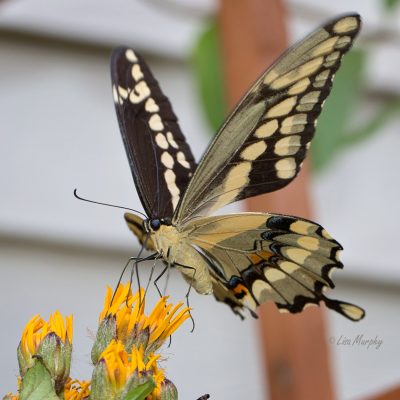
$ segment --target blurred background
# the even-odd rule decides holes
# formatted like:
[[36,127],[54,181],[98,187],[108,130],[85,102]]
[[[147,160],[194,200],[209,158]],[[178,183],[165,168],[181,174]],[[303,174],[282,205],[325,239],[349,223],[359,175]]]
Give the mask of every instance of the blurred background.
[[[120,137],[110,89],[109,58],[112,48],[124,44],[132,46],[144,55],[179,117],[182,128],[198,160],[228,108],[223,94],[222,59],[218,44],[218,24],[219,2],[215,0],[58,0],[2,0],[0,4],[0,98],[1,111],[0,156],[0,299],[1,331],[0,394],[16,390],[17,365],[16,349],[23,326],[37,312],[45,318],[57,308],[64,314],[74,313],[75,323],[73,377],[90,379],[90,349],[106,285],[114,285],[128,257],[138,254],[139,245],[124,224],[123,211],[84,203],[73,198],[73,190],[88,198],[141,209]],[[355,51],[348,56],[335,82],[335,89],[321,116],[311,155],[311,194],[314,219],[323,225],[345,248],[343,255],[345,269],[335,274],[336,289],[332,297],[353,302],[367,309],[367,317],[357,325],[332,312],[326,313],[326,340],[335,399],[366,399],[400,385],[400,274],[397,239],[400,210],[400,174],[398,150],[400,146],[400,3],[394,0],[338,0],[328,3],[315,0],[288,0],[283,2],[288,42],[293,43],[336,14],[351,11],[360,12],[364,24]],[[293,399],[297,397],[271,397],[264,361],[268,356],[258,322],[248,318],[243,323],[224,305],[211,298],[193,293],[190,298],[196,325],[194,334],[188,321],[174,337],[171,346],[165,350],[167,375],[178,387],[181,399],[194,399],[209,392],[213,399]],[[185,297],[187,287],[178,273],[172,271],[169,289],[175,300]],[[353,343],[357,336],[378,341],[376,345],[343,344],[344,338]],[[150,265],[142,267],[141,278],[145,283]],[[154,289],[149,296],[150,303],[158,298]],[[239,203],[230,210],[244,209]]]

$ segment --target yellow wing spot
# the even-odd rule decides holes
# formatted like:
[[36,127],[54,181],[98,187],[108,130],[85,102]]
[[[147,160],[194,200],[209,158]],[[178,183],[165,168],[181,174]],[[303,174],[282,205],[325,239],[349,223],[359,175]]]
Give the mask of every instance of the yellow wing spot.
[[286,115],[291,112],[291,111],[295,105],[297,100],[297,96],[293,96],[286,99],[274,106],[269,109],[266,114],[266,118],[273,118],[282,116]]
[[319,56],[295,68],[282,76],[282,77],[278,78],[272,82],[271,87],[272,89],[277,90],[281,89],[290,85],[299,80],[311,75],[316,72],[323,62],[323,57]]
[[360,308],[356,306],[351,304],[342,303],[341,302],[340,307],[344,314],[345,314],[354,320],[358,320],[364,317],[365,312]]
[[283,251],[284,255],[291,260],[299,264],[303,264],[306,259],[312,254],[310,251],[302,249],[291,247],[283,249]]
[[335,47],[337,50],[338,48],[340,49],[347,46],[351,43],[351,37],[347,36],[343,36],[338,39],[338,40]]
[[274,282],[280,280],[287,278],[286,277],[285,273],[277,269],[271,268],[267,268],[264,274],[266,278],[269,282]]
[[238,196],[244,186],[245,187],[248,183],[248,176],[251,170],[251,162],[245,161],[234,166],[228,173],[224,181],[222,191],[223,193],[219,196],[217,201],[211,209],[212,210],[218,209],[224,205],[228,204],[234,200]]
[[321,92],[319,91],[312,91],[305,95],[301,98],[300,103],[296,108],[297,111],[302,111],[300,112],[308,111],[312,110],[314,107],[317,102],[318,104],[319,97]]
[[190,164],[186,159],[185,154],[183,152],[179,151],[177,154],[177,160],[184,168],[189,169],[190,169]]
[[254,281],[252,287],[252,291],[254,295],[257,299],[259,303],[262,303],[270,299],[270,294],[273,290],[271,286],[266,282],[262,280],[258,279],[259,280]]
[[302,97],[300,101],[300,104],[314,104],[318,102],[321,91],[312,91]]
[[258,128],[257,129],[254,134],[257,138],[265,138],[270,136],[274,134],[276,131],[278,127],[278,123],[276,119],[269,121]]
[[264,78],[264,83],[268,85],[273,81],[279,76],[278,72],[276,70],[272,69],[271,71],[268,71]]
[[300,133],[304,131],[305,127],[305,125],[296,124],[291,126],[290,125],[284,126],[281,127],[280,132],[282,134],[291,134]]
[[308,78],[304,78],[290,87],[288,91],[288,94],[291,95],[295,95],[303,93],[307,88],[310,84],[310,79]]
[[299,151],[301,138],[299,135],[290,135],[292,136],[285,137],[276,142],[274,151],[276,155],[283,156],[292,155],[296,153],[297,153],[298,149]]
[[164,176],[167,187],[172,197],[173,208],[175,208],[179,200],[179,197],[180,191],[175,182],[176,180],[176,176],[174,172],[170,169],[168,169],[164,172]]
[[267,144],[262,140],[261,140],[246,147],[240,154],[241,159],[252,161],[256,159],[266,150],[267,146]]
[[346,17],[336,22],[336,23],[333,28],[333,32],[340,34],[348,33],[358,28],[358,20],[354,17]]
[[305,249],[309,250],[314,251],[318,250],[320,246],[320,243],[318,239],[314,237],[303,236],[297,239],[297,241],[298,245]]
[[316,225],[306,221],[299,220],[297,221],[296,221],[290,225],[290,229],[292,232],[304,235],[309,235],[314,233],[316,229]]
[[330,67],[335,64],[337,60],[340,56],[341,53],[338,51],[336,51],[326,57],[326,61],[324,62],[324,66],[326,67]]
[[116,86],[114,84],[112,88],[113,98],[114,102],[117,103],[119,102],[119,97]]
[[123,99],[127,99],[128,95],[128,90],[127,90],[120,86],[118,86],[118,93]]
[[159,114],[153,114],[149,119],[149,124],[150,128],[154,131],[159,131],[164,129],[164,126],[162,122],[161,118]]
[[305,127],[305,124],[307,124],[307,114],[303,113],[299,114],[296,114],[286,118],[282,121],[281,126],[280,132],[283,134],[287,134],[298,133],[303,131]]
[[334,48],[337,42],[339,37],[337,35],[326,40],[315,46],[311,54],[313,58],[314,57],[324,55],[330,53]]
[[158,112],[159,110],[159,106],[156,104],[154,99],[150,97],[146,102],[145,105],[145,110],[150,113]]
[[125,52],[125,56],[128,61],[134,63],[138,62],[138,59],[136,55],[132,49],[127,49]]
[[338,249],[335,255],[335,257],[336,261],[340,262],[341,254],[342,254],[342,250]]
[[161,156],[161,161],[163,165],[167,168],[172,169],[174,165],[174,160],[172,156],[166,151],[164,151]]
[[277,172],[277,176],[282,179],[289,179],[295,176],[296,170],[296,163],[294,158],[293,157],[289,157],[280,160],[275,163],[275,167]]
[[323,87],[326,83],[326,82],[330,75],[330,70],[328,69],[326,69],[315,77],[315,80],[313,86],[318,88]]
[[326,61],[335,61],[339,58],[341,53],[338,51],[336,51],[330,54],[326,57]]
[[164,134],[160,132],[160,133],[157,134],[155,138],[156,143],[160,148],[165,150],[169,148],[168,142]]
[[288,274],[292,274],[293,273],[297,270],[300,269],[300,266],[292,262],[288,261],[281,261],[283,262],[279,263],[279,267],[285,272]]
[[133,79],[137,82],[142,79],[143,79],[144,76],[142,72],[139,64],[134,64],[131,69],[131,74]]
[[175,140],[174,139],[174,138],[171,132],[167,132],[167,139],[169,143],[173,148],[178,149],[179,147]]
[[333,239],[331,235],[324,229],[323,228],[321,233],[323,237],[329,240]]
[[129,97],[130,102],[136,104],[142,102],[145,98],[149,96],[151,92],[145,81],[142,81],[135,85],[135,86],[133,90],[131,90]]

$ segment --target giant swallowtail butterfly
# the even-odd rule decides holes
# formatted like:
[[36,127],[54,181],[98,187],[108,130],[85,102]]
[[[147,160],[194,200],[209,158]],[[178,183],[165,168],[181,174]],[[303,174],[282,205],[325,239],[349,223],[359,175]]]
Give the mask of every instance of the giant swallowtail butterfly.
[[253,311],[259,304],[272,300],[281,311],[300,312],[306,305],[323,303],[352,320],[360,320],[365,312],[355,305],[327,298],[323,289],[335,287],[330,277],[333,268],[343,268],[338,256],[342,248],[319,224],[292,216],[256,212],[211,216],[213,212],[230,203],[253,196],[278,190],[293,180],[298,173],[314,134],[316,122],[325,99],[331,90],[332,80],[344,54],[349,50],[360,28],[360,17],[356,13],[335,18],[292,47],[258,78],[222,126],[197,166],[170,104],[141,56],[131,48],[118,48],[112,53],[111,67],[113,96],[121,132],[136,187],[148,218],[144,220],[131,213],[124,214],[129,227],[147,249],[154,250],[166,265],[177,267],[188,282],[201,294],[214,294],[217,300],[227,303],[238,315],[245,308]]

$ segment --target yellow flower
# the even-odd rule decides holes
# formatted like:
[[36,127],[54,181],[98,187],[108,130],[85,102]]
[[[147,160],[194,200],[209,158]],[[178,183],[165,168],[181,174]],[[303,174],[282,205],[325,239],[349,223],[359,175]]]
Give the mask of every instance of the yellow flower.
[[64,400],[82,400],[88,397],[90,393],[90,383],[89,381],[85,381],[73,380],[69,377],[64,388]]
[[134,347],[129,353],[121,341],[112,340],[100,356],[96,369],[93,375],[92,386],[92,394],[94,398],[119,398],[123,392],[125,394],[136,387],[148,381],[154,382],[155,388],[150,387],[151,393],[154,399],[158,398],[161,388],[161,386],[165,379],[163,370],[158,368],[157,361],[160,356],[155,354],[151,354],[146,358],[143,347],[138,348]]
[[[100,321],[111,317],[115,318],[116,324],[116,337],[124,343],[128,349],[134,344],[137,346],[144,345],[146,353],[153,351],[160,347],[167,337],[171,335],[186,319],[190,317],[189,308],[185,307],[181,309],[183,303],[181,302],[174,306],[167,304],[168,296],[161,297],[149,316],[145,315],[145,307],[144,290],[142,289],[133,296],[130,285],[128,282],[126,285],[120,284],[112,298],[112,289],[108,287],[104,304],[104,308],[99,317]],[[145,335],[146,340],[142,339]]]
[[[140,349],[134,348],[131,353],[127,352],[122,342],[113,340],[107,347],[101,355],[99,360],[104,360],[108,373],[108,377],[113,386],[114,387],[119,390],[124,387],[128,379],[133,373],[137,373],[139,377],[144,375],[142,374],[148,372],[155,372],[160,373],[156,365],[156,361],[161,356],[152,354],[145,363],[144,357],[143,346]],[[162,372],[161,375],[163,377]]]
[[17,351],[18,361],[20,369],[20,374],[23,379],[29,368],[36,368],[39,362],[45,366],[45,370],[50,374],[49,378],[54,382],[54,389],[57,394],[62,393],[65,384],[69,376],[71,362],[73,330],[72,319],[72,315],[64,319],[57,310],[50,318],[48,322],[38,315],[34,316],[27,324],[23,331],[21,339]]
[[51,333],[55,333],[62,341],[72,343],[73,331],[73,315],[66,317],[65,324],[62,315],[57,311],[52,315],[47,323],[40,315],[36,315],[28,322],[23,331],[21,341],[20,343],[23,356],[27,359],[32,358],[37,352],[41,343],[46,336]]
[[3,399],[4,400],[18,400],[18,395],[13,395],[12,393],[8,393]]

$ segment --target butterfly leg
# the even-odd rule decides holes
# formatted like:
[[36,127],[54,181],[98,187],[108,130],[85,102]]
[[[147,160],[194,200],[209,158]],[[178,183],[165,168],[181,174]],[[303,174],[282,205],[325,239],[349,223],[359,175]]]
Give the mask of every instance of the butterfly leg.
[[195,322],[190,310],[189,299],[190,292],[192,288],[196,273],[196,268],[189,266],[185,265],[175,262],[175,266],[176,265],[182,268],[188,269],[193,271],[193,273],[190,281],[189,288],[186,294],[186,302],[187,306],[189,309],[189,314],[192,321],[192,328],[191,333],[194,331],[195,327]]
[[162,297],[162,293],[159,288],[157,284],[157,283],[159,280],[166,272],[170,267],[170,264],[165,264],[165,266],[161,273],[160,273],[154,281],[154,284],[160,297]]
[[[137,257],[130,257],[124,267],[121,273],[116,286],[113,296],[111,300],[110,305],[112,304],[115,296],[116,291],[119,286],[126,271],[126,270],[131,262],[134,261],[136,265],[140,262],[155,259],[158,254],[159,253],[154,253],[145,258]],[[130,283],[130,287],[131,287],[132,277],[132,273],[131,271]],[[138,281],[140,284],[139,280]]]

